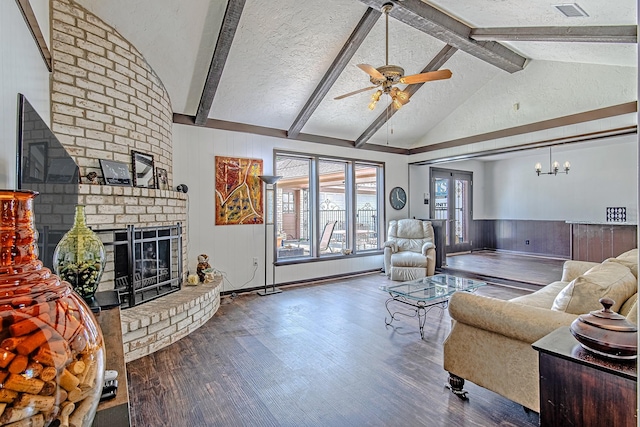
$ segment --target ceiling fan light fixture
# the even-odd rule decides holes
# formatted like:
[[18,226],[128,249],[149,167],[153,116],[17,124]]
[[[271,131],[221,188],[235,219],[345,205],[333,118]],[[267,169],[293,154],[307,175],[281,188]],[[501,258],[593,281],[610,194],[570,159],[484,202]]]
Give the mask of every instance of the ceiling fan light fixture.
[[389,64],[389,13],[393,8],[393,3],[385,3],[382,7],[385,19],[385,65],[376,68],[368,64],[357,64],[357,67],[370,76],[368,77],[373,86],[361,89],[338,96],[333,99],[339,100],[378,87],[382,88],[371,96],[371,101],[368,107],[373,110],[376,104],[380,99],[382,94],[387,94],[391,96],[394,107],[398,109],[409,102],[410,92],[405,92],[393,86],[398,83],[407,85],[424,83],[429,81],[449,79],[452,74],[450,70],[442,70],[432,71],[406,76],[403,68],[397,65]]
[[399,100],[404,103],[409,100],[409,94],[406,92],[401,90],[397,90],[396,95]]

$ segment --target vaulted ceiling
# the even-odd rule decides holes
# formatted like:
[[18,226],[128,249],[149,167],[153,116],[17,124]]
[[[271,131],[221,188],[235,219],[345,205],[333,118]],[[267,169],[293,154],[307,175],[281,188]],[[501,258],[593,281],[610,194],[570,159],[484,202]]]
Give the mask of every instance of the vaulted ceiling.
[[[567,17],[555,6],[563,4],[525,0],[396,0],[193,0],[185,1],[163,0],[77,0],[81,4],[114,27],[140,50],[168,89],[176,122],[375,150],[414,153],[490,142],[512,137],[510,144],[526,144],[558,134],[571,137],[632,128],[636,125],[637,75],[637,5],[635,0],[618,0],[614,3],[597,0],[581,0],[569,10],[583,12],[587,16]],[[410,103],[396,112],[383,97],[374,111],[367,109],[373,90],[338,100],[334,97],[370,86],[369,77],[355,65],[364,63],[378,67],[385,64],[385,23],[381,8],[386,3],[393,3],[389,21],[389,62],[403,67],[406,75],[440,69],[451,69],[452,78],[408,86],[412,94]]]

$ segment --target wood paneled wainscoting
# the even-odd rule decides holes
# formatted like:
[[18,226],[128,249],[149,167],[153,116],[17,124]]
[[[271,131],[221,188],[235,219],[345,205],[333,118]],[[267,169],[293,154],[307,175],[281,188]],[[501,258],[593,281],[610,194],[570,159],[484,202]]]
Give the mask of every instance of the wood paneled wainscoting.
[[626,251],[637,247],[637,225],[626,223],[622,224],[610,223],[591,223],[563,221],[511,220],[495,219],[497,220],[473,220],[471,234],[473,238],[473,250],[486,249],[500,250],[525,254],[558,258],[600,262],[607,258],[616,256]]
[[563,221],[512,220],[493,219],[495,220],[472,220],[473,249],[488,249],[501,250],[526,254],[569,259],[571,244],[571,225]]
[[610,257],[614,257],[633,248],[638,247],[637,234],[637,225],[625,223],[586,223],[570,222],[572,233],[572,259],[586,261],[599,262]]

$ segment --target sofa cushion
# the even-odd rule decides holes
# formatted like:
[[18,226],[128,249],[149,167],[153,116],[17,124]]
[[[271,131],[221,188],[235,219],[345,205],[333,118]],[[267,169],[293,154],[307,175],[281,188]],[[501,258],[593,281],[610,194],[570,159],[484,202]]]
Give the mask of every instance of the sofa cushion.
[[552,307],[554,301],[558,294],[567,286],[568,282],[557,281],[543,287],[535,292],[511,299],[510,301],[531,306],[548,309]]
[[609,258],[607,261],[617,262],[629,268],[633,275],[638,279],[638,249],[633,249],[622,254],[615,258]]
[[637,324],[638,314],[638,307],[637,303],[638,299],[638,294],[636,293],[625,302],[620,309],[619,313],[624,316],[626,316],[628,320],[636,324]]
[[389,240],[394,240],[397,245],[397,251],[408,251],[421,253],[423,245],[428,242],[434,242],[434,232],[430,221],[425,221],[409,219],[403,219],[396,222],[391,222],[388,232]]
[[626,315],[627,320],[637,325],[638,323],[638,305],[637,298],[636,300],[631,307],[629,312],[627,316]]
[[599,302],[600,298],[607,297],[613,299],[616,303],[610,308],[614,311],[618,312],[623,303],[630,297],[637,292],[637,280],[628,268],[616,262],[605,261],[589,270],[569,283],[558,295],[555,299],[551,309],[574,314],[581,314],[602,308]]

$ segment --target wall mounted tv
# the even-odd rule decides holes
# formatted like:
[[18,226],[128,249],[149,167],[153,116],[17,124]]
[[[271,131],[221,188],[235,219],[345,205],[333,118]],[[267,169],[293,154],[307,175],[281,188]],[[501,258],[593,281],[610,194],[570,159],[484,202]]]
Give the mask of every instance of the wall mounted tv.
[[18,122],[16,176],[17,189],[37,191],[40,195],[34,199],[35,225],[39,233],[38,244],[40,253],[39,257],[46,267],[52,268],[53,252],[60,239],[73,225],[75,207],[78,203],[79,177],[79,167],[23,94],[18,95]]

